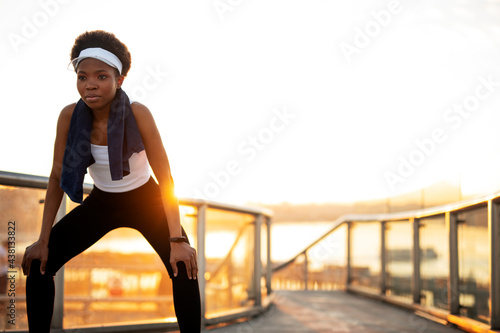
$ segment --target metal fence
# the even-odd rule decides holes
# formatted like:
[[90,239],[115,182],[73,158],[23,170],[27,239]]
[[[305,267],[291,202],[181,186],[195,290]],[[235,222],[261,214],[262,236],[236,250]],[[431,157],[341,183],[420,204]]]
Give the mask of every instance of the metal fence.
[[[111,232],[89,249],[66,264],[55,276],[56,296],[52,326],[55,331],[76,332],[148,332],[177,330],[177,326],[173,307],[171,282],[160,259],[138,232],[131,229],[121,228]],[[179,199],[182,223],[193,245],[197,248],[202,312],[202,325],[207,326],[254,315],[268,306],[268,297],[271,292],[271,272],[270,239],[271,212],[265,209],[245,207],[194,199]],[[7,240],[9,259],[7,293],[0,296],[0,329],[22,332],[27,330],[25,295],[25,280],[20,267],[25,248],[37,239],[41,224],[44,198],[48,179],[44,177],[0,171],[0,220],[3,226],[0,235],[2,241]],[[73,208],[74,204],[64,199],[57,217],[57,221]],[[86,194],[90,193],[92,186],[87,183],[84,188]]]
[[428,315],[437,320],[452,324],[471,332],[487,332],[491,329],[500,330],[500,218],[499,214],[500,194],[433,208],[399,213],[373,215],[347,215],[336,220],[329,231],[290,260],[273,269],[272,289],[305,290],[325,290],[342,289],[392,303]]

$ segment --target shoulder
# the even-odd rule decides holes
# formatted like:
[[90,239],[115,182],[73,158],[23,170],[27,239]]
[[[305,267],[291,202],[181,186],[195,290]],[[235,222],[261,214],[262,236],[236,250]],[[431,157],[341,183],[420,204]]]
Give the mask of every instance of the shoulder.
[[131,105],[132,110],[135,117],[152,117],[152,115],[150,111],[144,104],[137,102],[133,102]]
[[63,108],[59,115],[58,124],[61,126],[69,127],[73,113],[76,106],[76,103],[73,103],[68,105]]
[[[138,128],[143,140],[145,146],[150,148],[161,142],[159,131],[151,112],[146,106],[137,102],[131,104],[133,114],[135,118]],[[157,151],[157,148],[152,148],[156,151]]]
[[65,114],[65,115],[69,114],[71,116],[75,108],[77,103],[71,103],[63,108],[61,112],[61,115]]
[[60,113],[57,124],[56,144],[56,151],[60,159],[62,160],[62,156],[66,142],[66,139],[68,134],[72,116],[77,103],[73,103],[64,107]]
[[144,126],[151,126],[155,124],[153,116],[151,112],[144,104],[137,102],[133,102],[131,105],[132,111],[139,127]]

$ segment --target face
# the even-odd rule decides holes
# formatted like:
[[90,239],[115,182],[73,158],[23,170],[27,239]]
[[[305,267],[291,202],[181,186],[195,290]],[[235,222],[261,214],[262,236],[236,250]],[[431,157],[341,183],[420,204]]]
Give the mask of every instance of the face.
[[109,111],[112,102],[115,96],[117,89],[119,89],[123,83],[124,77],[118,74],[116,69],[99,60],[92,58],[87,58],[80,62],[77,69],[77,88],[80,95],[83,100],[89,107],[95,111]]

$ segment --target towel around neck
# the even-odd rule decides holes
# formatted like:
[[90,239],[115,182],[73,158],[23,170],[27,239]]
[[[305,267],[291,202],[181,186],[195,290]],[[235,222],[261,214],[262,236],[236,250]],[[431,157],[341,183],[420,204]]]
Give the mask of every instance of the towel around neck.
[[[95,162],[92,156],[90,146],[93,118],[92,110],[80,98],[73,112],[70,124],[63,162],[60,186],[68,195],[72,201],[80,203],[83,201],[83,182],[88,166]],[[137,153],[145,149],[132,110],[128,96],[122,89],[118,89],[111,106],[107,127],[108,151],[111,176],[111,180],[119,180],[130,173],[129,159],[133,153]]]

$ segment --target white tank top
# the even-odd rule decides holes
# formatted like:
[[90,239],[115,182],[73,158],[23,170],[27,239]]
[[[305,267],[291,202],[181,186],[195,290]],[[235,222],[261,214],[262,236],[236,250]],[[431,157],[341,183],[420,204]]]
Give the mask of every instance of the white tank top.
[[96,187],[102,191],[115,193],[126,192],[137,188],[145,184],[149,179],[151,175],[150,171],[149,164],[145,150],[138,153],[134,153],[129,159],[130,171],[130,175],[124,176],[121,180],[113,181],[111,178],[109,162],[108,148],[109,147],[91,144],[91,152],[96,162],[89,166],[89,173],[93,180]]

